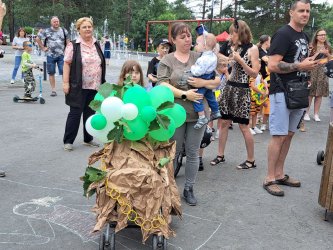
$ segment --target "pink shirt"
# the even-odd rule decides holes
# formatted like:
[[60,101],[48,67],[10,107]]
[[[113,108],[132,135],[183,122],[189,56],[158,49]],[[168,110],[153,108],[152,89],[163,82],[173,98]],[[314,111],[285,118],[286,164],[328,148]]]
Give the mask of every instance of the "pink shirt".
[[[80,43],[81,54],[82,60],[82,89],[92,89],[97,90],[101,84],[102,70],[101,60],[95,46],[96,39],[93,37],[93,44],[88,44],[83,41],[80,36],[76,39],[76,43]],[[73,45],[70,41],[66,47],[65,51],[64,60],[65,62],[70,63],[72,62],[73,54]]]

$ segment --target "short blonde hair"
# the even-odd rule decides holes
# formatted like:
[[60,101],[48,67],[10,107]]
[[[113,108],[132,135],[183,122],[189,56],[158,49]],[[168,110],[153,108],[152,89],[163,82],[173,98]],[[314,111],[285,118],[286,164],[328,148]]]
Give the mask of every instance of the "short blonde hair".
[[220,54],[218,54],[217,57],[218,58],[217,63],[217,67],[227,67],[229,62],[227,57],[224,56]]
[[92,27],[93,26],[93,22],[91,18],[87,17],[83,17],[79,19],[76,21],[76,28],[78,32],[80,29],[80,25],[81,27],[82,23],[86,21],[91,23]]

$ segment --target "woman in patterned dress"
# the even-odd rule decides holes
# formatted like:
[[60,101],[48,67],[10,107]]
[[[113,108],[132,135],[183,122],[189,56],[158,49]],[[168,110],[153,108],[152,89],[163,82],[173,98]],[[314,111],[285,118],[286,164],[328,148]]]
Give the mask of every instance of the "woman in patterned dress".
[[[315,121],[320,122],[319,113],[320,105],[321,107],[322,97],[327,97],[329,93],[329,82],[328,78],[325,74],[323,65],[311,71],[311,75],[310,80],[311,83],[309,101],[309,106],[303,120],[309,121],[310,119],[309,113],[310,107],[314,97],[314,117],[313,117]],[[323,53],[328,58],[332,53],[332,49],[328,44],[326,31],[323,29],[318,29],[315,33],[312,40],[311,47],[311,52],[310,57],[318,53]]]
[[228,129],[231,122],[238,123],[244,138],[247,152],[247,160],[237,166],[238,169],[248,169],[256,167],[254,156],[254,141],[248,125],[249,124],[250,98],[249,77],[257,77],[260,68],[258,47],[251,43],[252,37],[251,31],[246,22],[239,20],[235,20],[230,29],[231,40],[234,46],[234,48],[230,56],[232,69],[227,83],[220,100],[219,105],[222,116],[221,132],[219,140],[218,154],[216,158],[211,161],[210,165],[216,165],[225,161],[224,154],[228,133]]

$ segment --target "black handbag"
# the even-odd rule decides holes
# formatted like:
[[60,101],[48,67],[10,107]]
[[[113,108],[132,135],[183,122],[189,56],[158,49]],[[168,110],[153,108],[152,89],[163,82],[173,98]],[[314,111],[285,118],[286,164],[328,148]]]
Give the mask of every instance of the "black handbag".
[[309,97],[310,89],[308,83],[308,82],[304,77],[286,82],[287,83],[283,84],[282,80],[279,76],[279,75],[275,73],[276,80],[284,91],[285,98],[286,104],[288,109],[298,109],[307,108],[309,105]]

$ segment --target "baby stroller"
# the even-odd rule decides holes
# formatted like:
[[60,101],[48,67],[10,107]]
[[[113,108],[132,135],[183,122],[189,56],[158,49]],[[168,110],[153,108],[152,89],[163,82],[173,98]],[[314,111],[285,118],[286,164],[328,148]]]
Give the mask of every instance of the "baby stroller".
[[[178,177],[177,176],[181,167],[183,163],[183,158],[186,157],[185,146],[185,141],[182,146],[182,148],[179,154],[177,156],[176,154],[176,159],[174,165],[174,177]],[[211,143],[213,134],[212,128],[211,128],[208,126],[207,125],[200,145],[200,148],[204,148],[208,146]]]

